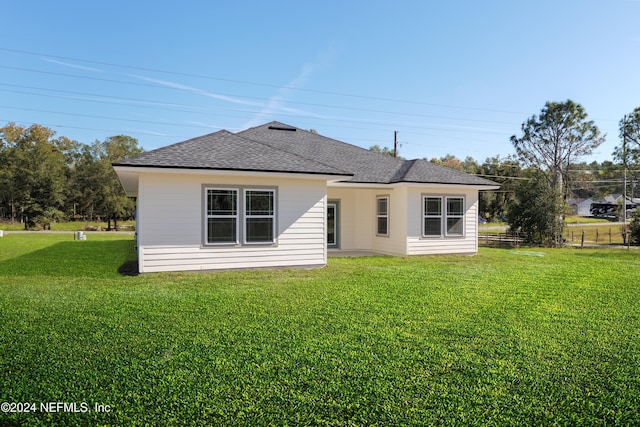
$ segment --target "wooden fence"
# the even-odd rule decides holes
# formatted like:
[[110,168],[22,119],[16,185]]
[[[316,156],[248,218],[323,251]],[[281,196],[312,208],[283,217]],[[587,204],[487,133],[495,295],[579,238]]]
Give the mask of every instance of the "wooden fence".
[[508,231],[504,232],[493,233],[489,232],[484,233],[482,232],[479,233],[478,242],[480,246],[509,248],[518,247],[525,241],[524,235],[519,232],[511,232]]

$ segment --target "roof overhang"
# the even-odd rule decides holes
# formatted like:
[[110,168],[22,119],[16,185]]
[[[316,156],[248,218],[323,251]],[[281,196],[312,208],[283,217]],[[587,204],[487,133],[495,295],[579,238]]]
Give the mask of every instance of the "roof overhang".
[[465,189],[467,190],[472,189],[480,191],[487,190],[497,190],[501,187],[499,185],[481,184],[471,184],[449,183],[429,183],[404,182],[395,184],[397,185],[409,187],[435,187],[439,188],[460,189]]
[[337,181],[329,184],[330,187],[337,188],[355,188],[378,189],[389,189],[395,187],[406,187],[421,188],[430,187],[453,189],[463,189],[467,190],[472,189],[480,191],[485,190],[496,190],[500,188],[500,185],[477,184],[438,183],[430,183],[426,182],[422,183],[414,182],[375,183],[364,183],[345,181]]
[[240,170],[206,169],[176,168],[160,167],[130,166],[113,164],[113,167],[121,182],[128,197],[137,197],[139,176],[143,174],[204,175],[209,176],[214,175],[227,176],[294,179],[315,180],[327,181],[328,184],[347,179],[352,177],[352,175],[345,175],[310,173],[287,172],[275,171],[254,171]]

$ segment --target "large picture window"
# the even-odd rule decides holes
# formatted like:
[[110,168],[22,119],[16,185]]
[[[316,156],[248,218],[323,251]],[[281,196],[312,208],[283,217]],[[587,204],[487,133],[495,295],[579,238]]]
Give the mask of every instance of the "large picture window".
[[220,244],[237,243],[238,215],[238,190],[234,189],[207,189],[206,194],[206,244]]
[[276,218],[276,189],[211,188],[205,188],[205,217],[204,244],[209,245],[232,244],[248,244],[271,243],[275,242]]
[[376,219],[376,234],[380,236],[388,236],[389,208],[389,196],[377,196]]
[[459,237],[464,236],[464,220],[465,204],[464,197],[456,196],[423,196],[423,237]]

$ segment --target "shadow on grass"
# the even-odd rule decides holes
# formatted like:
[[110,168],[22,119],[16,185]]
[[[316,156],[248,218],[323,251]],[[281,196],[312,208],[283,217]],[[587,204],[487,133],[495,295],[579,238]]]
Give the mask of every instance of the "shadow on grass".
[[0,262],[0,275],[11,276],[36,276],[101,278],[118,277],[120,269],[124,270],[119,274],[132,275],[137,275],[137,262],[132,262],[136,257],[134,249],[135,242],[131,240],[107,240],[103,241],[73,241],[56,243],[50,246],[9,259]]

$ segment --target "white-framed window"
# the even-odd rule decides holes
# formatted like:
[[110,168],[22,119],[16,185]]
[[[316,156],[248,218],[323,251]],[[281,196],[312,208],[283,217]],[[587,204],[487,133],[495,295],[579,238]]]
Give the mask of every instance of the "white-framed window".
[[425,196],[423,199],[423,236],[427,237],[442,236],[442,197],[438,196]]
[[250,188],[205,187],[204,216],[204,245],[270,244],[275,242],[276,230],[276,189]]
[[244,207],[245,243],[270,243],[274,242],[275,230],[275,190],[253,189],[244,189],[245,202]]
[[376,235],[381,236],[388,236],[389,232],[388,228],[389,226],[389,196],[376,196]]
[[465,199],[461,196],[441,196],[423,195],[423,229],[422,233],[423,237],[460,237],[464,236],[464,225]]
[[220,188],[207,188],[205,192],[205,244],[238,244],[238,189]]
[[446,197],[446,236],[464,236],[464,197]]

